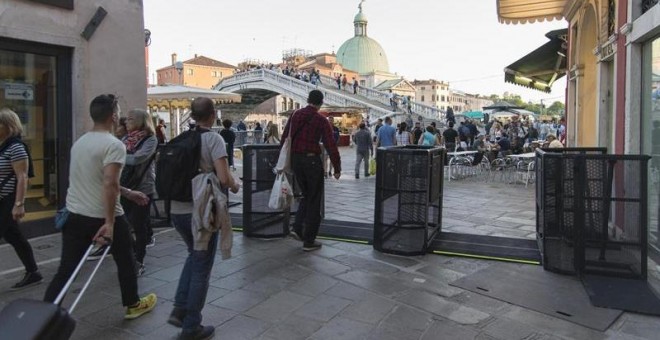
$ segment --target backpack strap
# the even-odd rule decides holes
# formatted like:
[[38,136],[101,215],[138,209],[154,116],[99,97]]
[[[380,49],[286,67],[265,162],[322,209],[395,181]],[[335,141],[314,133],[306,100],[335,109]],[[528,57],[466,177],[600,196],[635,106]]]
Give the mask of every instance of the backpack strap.
[[[22,144],[25,149],[25,151],[28,156],[28,177],[31,178],[35,177],[33,163],[31,154],[28,147],[22,140],[19,135],[19,137],[12,137],[6,140],[0,147],[0,156],[11,146],[18,143]],[[11,177],[10,177],[1,183],[0,187],[4,186],[8,181]]]

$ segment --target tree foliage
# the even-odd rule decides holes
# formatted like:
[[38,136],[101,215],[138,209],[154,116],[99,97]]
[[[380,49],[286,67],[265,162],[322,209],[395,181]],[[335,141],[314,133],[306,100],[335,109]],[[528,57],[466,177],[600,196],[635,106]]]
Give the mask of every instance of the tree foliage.
[[565,110],[565,106],[562,102],[558,101],[553,102],[550,106],[546,107],[540,103],[524,102],[520,95],[515,94],[511,94],[505,93],[504,97],[496,94],[491,94],[488,98],[495,103],[501,101],[505,101],[513,105],[521,107],[526,110],[539,114],[555,115],[559,116],[564,114]]

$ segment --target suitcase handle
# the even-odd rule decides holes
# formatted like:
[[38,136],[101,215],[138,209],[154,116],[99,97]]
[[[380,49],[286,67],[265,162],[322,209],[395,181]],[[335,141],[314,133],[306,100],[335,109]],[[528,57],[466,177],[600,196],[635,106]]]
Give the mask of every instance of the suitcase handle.
[[[75,280],[79,273],[83,265],[86,261],[93,249],[94,249],[95,243],[92,243],[88,248],[71,276],[53,303],[57,305],[61,303],[70,287]],[[92,280],[103,261],[110,250],[111,246],[109,243],[107,247],[106,247],[102,256],[97,263],[94,269],[85,283],[82,289],[73,303],[69,309],[69,314],[71,314],[80,300],[84,293],[87,289]]]

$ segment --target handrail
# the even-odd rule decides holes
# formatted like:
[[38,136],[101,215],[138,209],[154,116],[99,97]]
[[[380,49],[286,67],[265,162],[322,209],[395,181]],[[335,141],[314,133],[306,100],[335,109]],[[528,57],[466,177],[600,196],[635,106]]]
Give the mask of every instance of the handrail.
[[[435,107],[414,101],[411,101],[411,111],[430,119],[437,120],[444,120],[445,115],[445,111],[439,109]],[[376,101],[388,106],[390,105],[389,98],[389,94],[386,92],[370,88],[360,86],[358,89],[358,94],[369,99]],[[330,86],[336,86],[336,79],[326,75],[321,75],[322,80],[324,81],[323,85]]]
[[[326,102],[348,107],[364,107],[376,112],[382,116],[372,118],[372,120],[380,118],[382,119],[400,114],[405,111],[391,111],[389,107],[389,97],[388,93],[368,88],[360,87],[358,90],[358,97],[337,89],[332,89],[332,84],[326,84],[333,78],[326,76],[322,76],[322,80],[326,81],[320,89],[324,93]],[[265,81],[275,85],[283,87],[288,91],[305,99],[308,92],[315,89],[319,89],[319,87],[315,85],[278,72],[266,69],[257,69],[259,70],[248,71],[236,74],[230,77],[225,78],[214,88],[219,90],[228,87],[255,81]],[[411,102],[411,108],[413,113],[421,115],[428,119],[437,120],[442,119],[442,112],[436,108],[414,102]],[[360,98],[362,97],[382,104],[385,108],[374,105]]]

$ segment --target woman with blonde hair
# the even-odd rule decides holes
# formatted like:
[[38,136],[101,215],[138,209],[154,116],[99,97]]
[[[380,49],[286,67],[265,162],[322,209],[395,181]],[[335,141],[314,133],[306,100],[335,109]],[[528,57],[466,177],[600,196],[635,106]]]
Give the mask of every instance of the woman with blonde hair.
[[147,245],[154,243],[153,232],[150,226],[150,219],[149,215],[151,202],[155,193],[155,169],[153,161],[158,143],[152,118],[146,110],[134,109],[128,112],[126,119],[127,134],[122,140],[126,147],[127,153],[125,166],[122,172],[121,181],[122,191],[138,191],[149,197],[146,205],[140,205],[133,201],[126,199],[121,200],[122,206],[135,234],[134,252],[137,263],[138,275],[142,275],[145,271],[144,260]]
[[20,289],[40,282],[44,280],[38,270],[31,246],[20,230],[18,224],[25,215],[25,197],[30,169],[30,160],[27,147],[21,139],[22,127],[20,120],[16,113],[4,107],[0,112],[0,236],[14,248],[25,268],[26,272],[22,280],[11,287],[11,289]]

